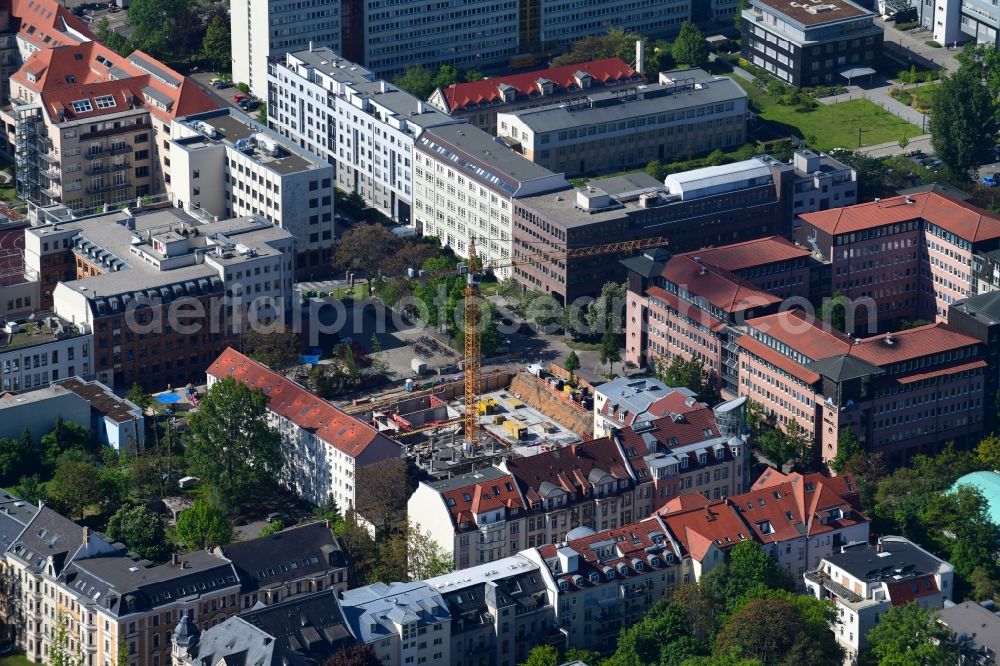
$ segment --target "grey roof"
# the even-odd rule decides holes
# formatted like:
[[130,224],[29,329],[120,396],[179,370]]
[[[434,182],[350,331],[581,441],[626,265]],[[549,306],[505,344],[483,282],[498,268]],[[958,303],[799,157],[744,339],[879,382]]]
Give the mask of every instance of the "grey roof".
[[38,512],[38,507],[30,502],[24,501],[9,491],[0,489],[0,552],[5,551],[21,534]]
[[863,377],[884,374],[884,370],[868,362],[849,355],[844,354],[810,362],[805,366],[810,370],[818,374],[838,382],[842,382]]
[[423,128],[427,128],[439,125],[461,123],[461,121],[452,118],[431,105],[389,83],[381,81],[353,83],[350,87],[355,92],[370,99],[372,103],[383,107],[399,118],[405,119],[407,123]]
[[305,525],[295,526],[265,537],[234,543],[217,549],[220,554],[231,561],[238,574],[243,594],[262,588],[281,587],[287,582],[317,576],[346,567],[346,558],[328,526],[323,522],[314,522]]
[[397,633],[393,625],[402,622],[416,622],[422,625],[435,624],[449,621],[451,616],[440,593],[422,581],[409,583],[375,584],[343,592],[341,603],[344,615],[355,637],[366,644],[386,638]]
[[976,318],[981,318],[989,324],[995,324],[1000,322],[1000,291],[995,291],[982,294],[954,303],[951,307],[970,314],[975,314]]
[[442,155],[467,171],[466,175],[488,182],[512,195],[516,194],[523,182],[555,176],[553,172],[526,159],[489,134],[469,124],[462,123],[435,127],[424,132],[415,145],[428,152]]
[[620,410],[626,411],[637,416],[646,412],[652,403],[674,392],[679,392],[691,398],[695,398],[695,394],[687,388],[673,388],[654,378],[638,378],[618,377],[613,380],[600,385],[596,390],[601,394],[607,397],[608,402],[619,406]]
[[823,558],[858,579],[870,582],[886,581],[893,582],[893,577],[900,574],[906,577],[924,575],[938,572],[942,562],[914,544],[900,537],[882,537],[880,550],[876,546],[865,544],[846,548],[841,552]]
[[656,248],[625,259],[620,262],[630,271],[638,273],[642,277],[647,279],[659,276],[665,266],[671,255],[665,248]]
[[544,578],[539,571],[538,564],[519,555],[430,579],[426,582],[440,591],[451,614],[453,635],[466,631],[472,631],[493,622],[497,609],[515,607],[515,616],[525,612],[535,611],[548,605],[547,589]]
[[491,481],[510,475],[496,467],[489,467],[464,474],[455,476],[437,481],[429,482],[426,484],[437,492],[442,493],[465,487],[473,486],[479,483]]
[[172,105],[174,100],[168,95],[161,92],[152,86],[146,86],[142,88],[142,92],[168,108]]
[[638,97],[625,93],[606,92],[588,96],[590,103],[584,102],[517,111],[510,114],[516,117],[534,132],[548,132],[640,117],[670,111],[746,98],[746,92],[728,77],[717,77],[708,81],[700,81],[698,88],[678,89],[676,85],[655,83],[637,87]]
[[898,190],[896,194],[903,195],[930,192],[941,194],[963,201],[967,201],[972,199],[972,195],[947,183],[942,183],[936,182]]
[[135,66],[147,72],[156,78],[174,87],[179,87],[183,81],[177,78],[174,74],[166,70],[156,62],[148,59],[135,52],[128,57],[129,61]]
[[65,587],[81,597],[86,597],[112,615],[119,616],[145,612],[152,608],[173,603],[180,599],[197,600],[203,593],[214,593],[222,589],[237,588],[239,584],[235,569],[229,561],[205,551],[195,551],[181,556],[179,564],[170,563],[151,567],[143,566],[130,557],[119,555],[97,557],[75,561],[67,568],[62,577]]
[[292,52],[287,55],[296,59],[335,80],[349,82],[375,81],[375,75],[364,67],[343,58],[327,47],[315,47],[311,50],[305,50]]
[[56,573],[60,572],[83,543],[83,528],[44,505],[33,517],[17,540],[13,542],[8,551],[8,555],[14,555],[33,568],[39,569],[44,565],[47,558],[52,557]]
[[346,623],[334,590],[329,590],[295,598],[270,606],[258,607],[204,631],[189,657],[195,663],[211,666],[222,661],[229,666],[306,666],[319,663],[339,650],[355,642]]
[[959,637],[959,645],[973,650],[986,650],[990,651],[994,660],[1000,653],[1000,617],[981,605],[972,601],[966,601],[962,603],[940,610],[939,620]]
[[615,197],[633,195],[637,195],[644,192],[665,190],[663,183],[644,172],[640,171],[607,178],[592,179],[587,182],[586,186],[597,188]]

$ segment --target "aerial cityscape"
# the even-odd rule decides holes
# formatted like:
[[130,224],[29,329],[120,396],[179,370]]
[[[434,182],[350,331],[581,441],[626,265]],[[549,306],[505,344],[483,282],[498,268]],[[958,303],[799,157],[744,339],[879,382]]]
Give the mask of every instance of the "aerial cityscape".
[[247,0],[0,0],[0,666],[991,666],[1000,660],[1000,9],[981,0]]

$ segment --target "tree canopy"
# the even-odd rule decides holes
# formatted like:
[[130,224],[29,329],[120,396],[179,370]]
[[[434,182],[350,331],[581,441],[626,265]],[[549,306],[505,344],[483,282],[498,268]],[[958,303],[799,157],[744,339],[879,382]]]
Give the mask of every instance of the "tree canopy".
[[679,355],[674,355],[668,362],[661,358],[655,361],[655,373],[658,379],[673,388],[687,388],[695,393],[699,401],[708,402],[713,402],[717,396],[717,392],[711,381],[711,376],[706,367],[704,359],[697,355],[687,359]]
[[186,434],[186,454],[192,473],[217,490],[221,498],[231,507],[237,507],[260,488],[273,483],[274,475],[281,465],[280,436],[267,422],[266,409],[267,397],[261,389],[252,389],[230,377],[226,377],[213,384],[201,402],[198,410],[189,416],[189,428]]
[[914,601],[904,606],[893,606],[868,633],[869,649],[878,666],[952,666],[959,661],[951,632],[937,622],[934,614],[922,609]]
[[194,548],[201,548],[225,545],[231,542],[233,538],[233,529],[226,519],[221,508],[205,499],[196,499],[191,508],[181,512],[178,516],[176,526],[177,536],[185,543]]
[[299,363],[303,346],[301,336],[289,327],[279,331],[267,332],[249,331],[241,337],[242,351],[246,355],[278,372],[282,372]]
[[110,518],[107,528],[107,536],[113,540],[122,542],[132,551],[139,554],[142,558],[157,561],[165,557],[169,549],[162,518],[144,506],[123,506]]
[[693,23],[686,22],[681,25],[680,31],[673,44],[671,52],[674,60],[678,63],[689,65],[693,67],[705,67],[708,63],[709,50],[708,45],[701,31]]
[[944,78],[933,96],[934,112],[930,119],[929,128],[934,151],[954,176],[967,180],[976,168],[991,161],[993,157],[992,149],[997,126],[996,118],[997,110],[995,98],[983,83],[983,76],[980,68],[963,64],[958,71]]

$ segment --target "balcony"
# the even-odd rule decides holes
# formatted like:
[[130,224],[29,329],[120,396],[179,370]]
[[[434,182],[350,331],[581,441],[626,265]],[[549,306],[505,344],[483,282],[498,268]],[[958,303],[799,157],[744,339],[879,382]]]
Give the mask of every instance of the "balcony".
[[41,193],[42,193],[52,199],[59,199],[61,196],[61,188],[57,185],[50,185],[40,189]]
[[132,152],[132,144],[120,144],[111,146],[111,147],[109,152],[113,155],[117,155]]
[[60,160],[59,156],[53,153],[49,152],[39,152],[38,155],[41,159],[50,164],[59,164]]
[[95,132],[90,132],[80,135],[80,139],[84,141],[98,139],[104,137],[147,130],[151,130],[151,126],[147,123],[143,122],[114,127]]
[[58,182],[61,180],[61,170],[51,167],[50,167],[41,172],[43,176],[53,181]]
[[110,183],[106,183],[101,185],[93,185],[86,188],[86,192],[91,195],[104,193],[113,190],[116,186]]
[[85,159],[90,160],[102,158],[108,154],[102,149],[92,149],[84,153]]

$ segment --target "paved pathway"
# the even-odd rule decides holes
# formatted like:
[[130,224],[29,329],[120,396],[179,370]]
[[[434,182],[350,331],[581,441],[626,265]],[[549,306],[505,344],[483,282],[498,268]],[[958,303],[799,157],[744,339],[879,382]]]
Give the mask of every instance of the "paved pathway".
[[856,99],[867,99],[893,114],[921,128],[926,130],[926,116],[912,107],[901,103],[891,97],[889,93],[893,87],[893,84],[886,83],[876,87],[864,88],[857,86],[847,86],[847,92],[841,94],[817,99],[820,103],[829,105]]
[[915,54],[917,62],[924,60],[929,61],[948,71],[955,71],[959,67],[955,57],[960,50],[952,48],[936,48],[928,46],[924,43],[934,37],[929,31],[923,29],[907,32],[896,30],[892,23],[887,23],[876,17],[875,23],[883,27],[884,31],[884,40],[886,51],[906,61]]

